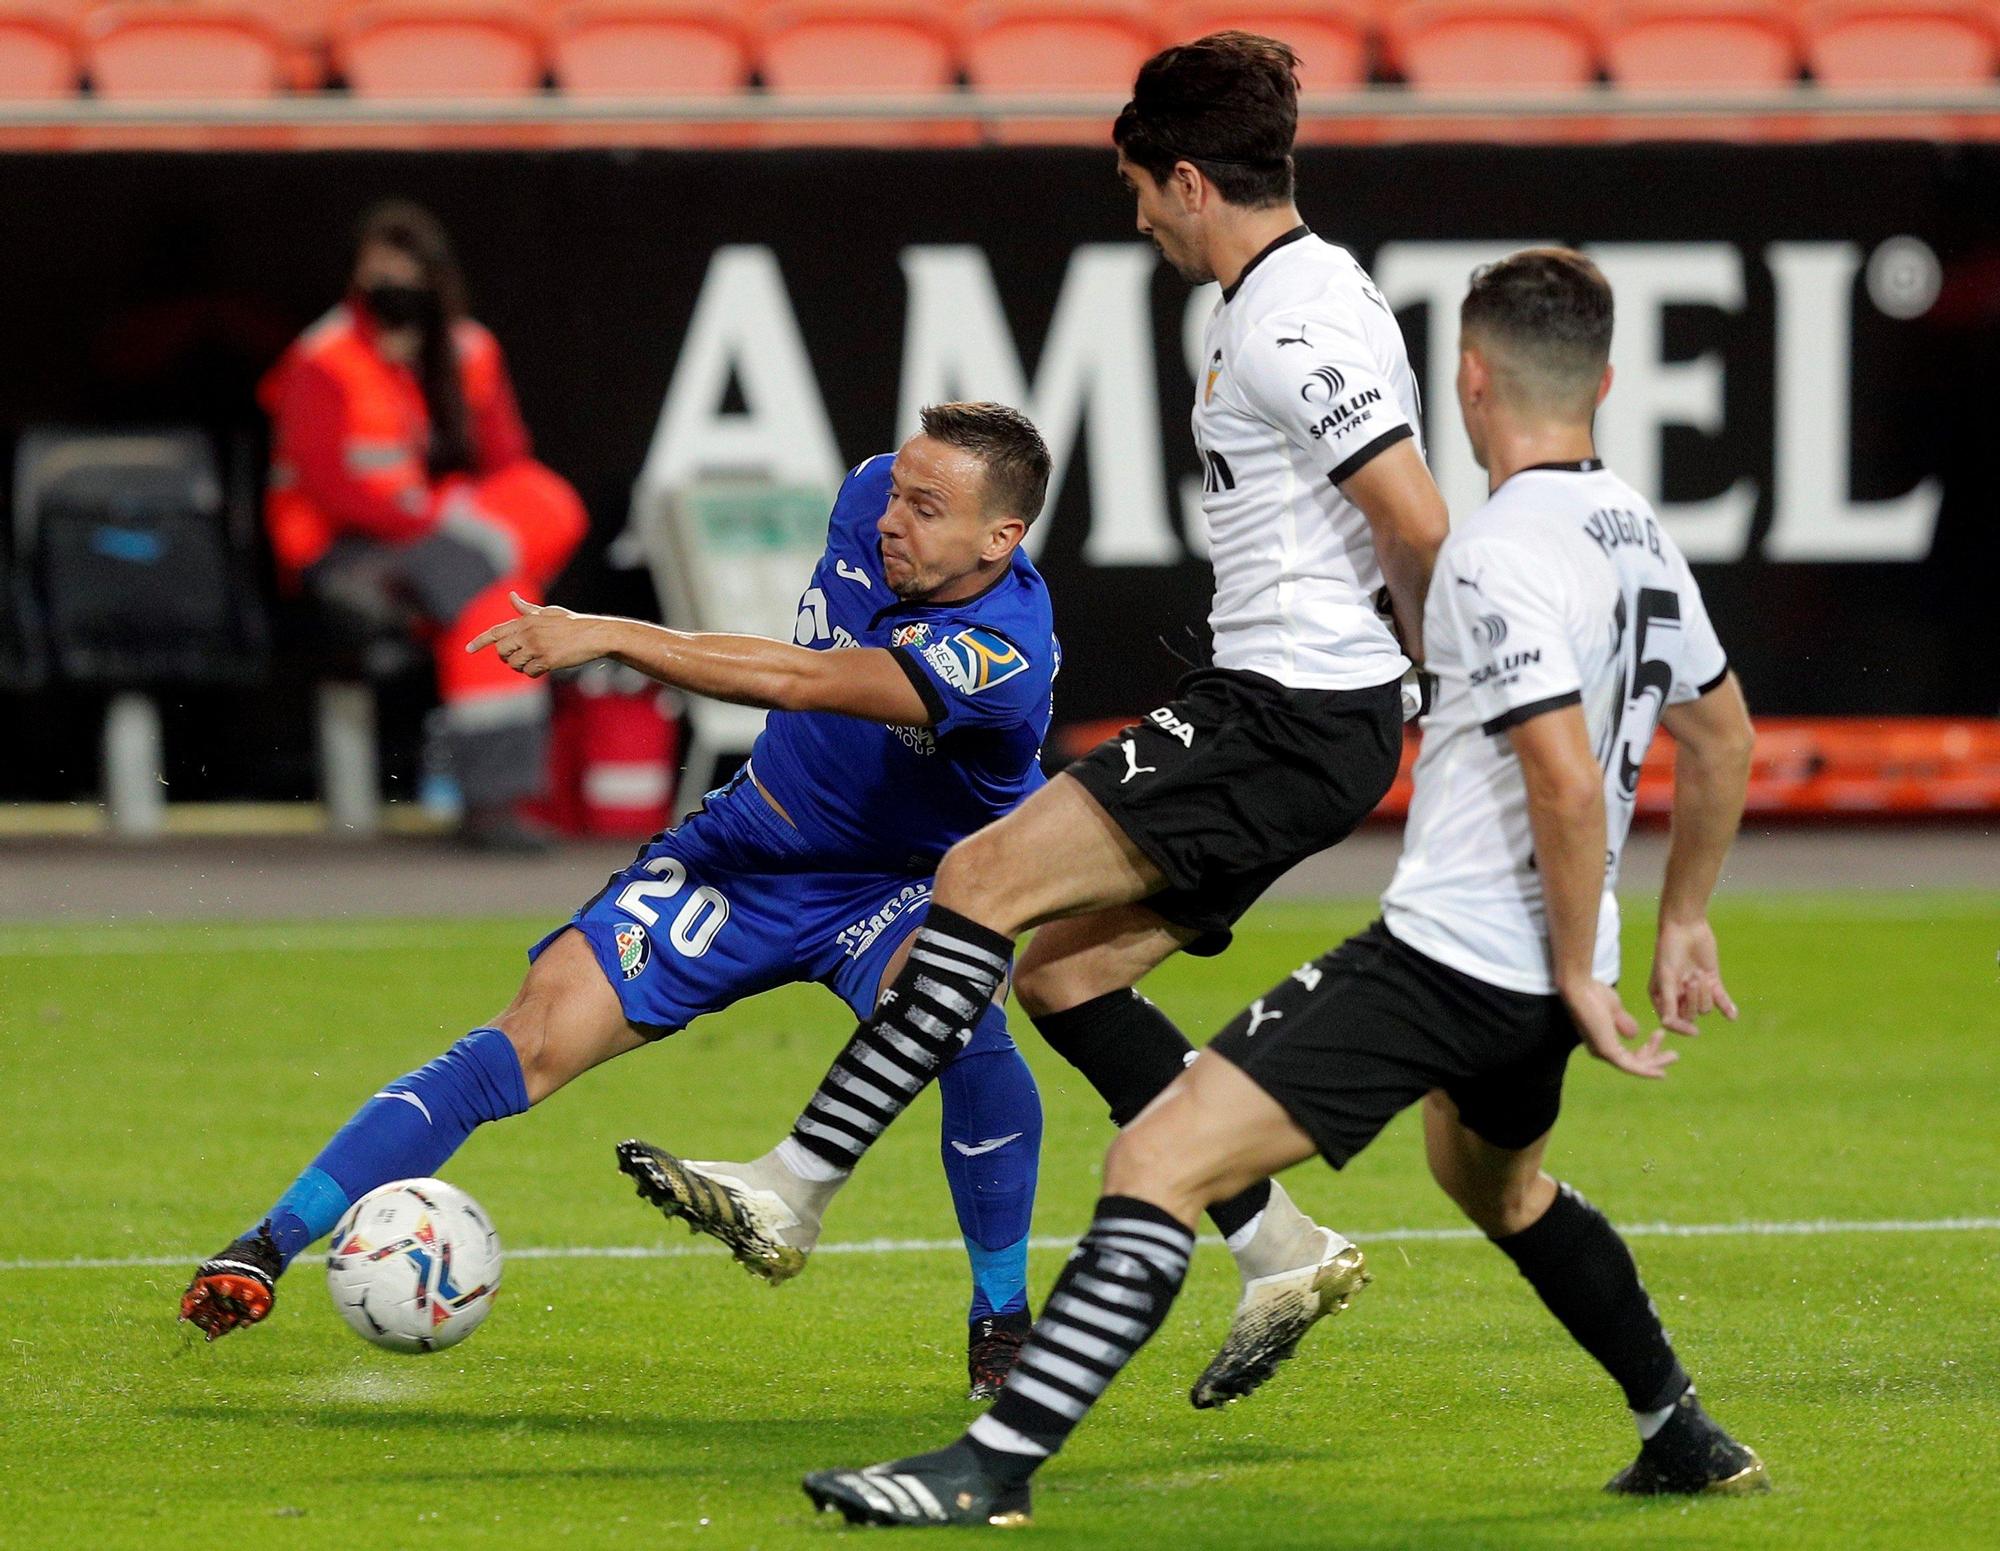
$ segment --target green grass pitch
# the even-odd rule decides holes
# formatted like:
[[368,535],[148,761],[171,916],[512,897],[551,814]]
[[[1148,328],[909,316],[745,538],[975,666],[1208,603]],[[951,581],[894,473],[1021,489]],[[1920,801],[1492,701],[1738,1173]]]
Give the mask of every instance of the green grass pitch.
[[[0,930],[0,1544],[9,1547],[817,1546],[854,1534],[810,1514],[800,1475],[941,1445],[962,1426],[963,1257],[953,1248],[822,1254],[800,1281],[770,1291],[644,1209],[612,1167],[612,1142],[636,1133],[699,1156],[740,1156],[777,1138],[848,1024],[836,1002],[812,987],[769,996],[593,1074],[531,1115],[484,1131],[443,1171],[485,1203],[513,1253],[495,1314],[469,1345],[419,1360],[368,1349],[336,1319],[312,1255],[287,1279],[268,1325],[200,1348],[172,1320],[189,1263],[250,1221],[376,1082],[417,1065],[505,1002],[537,923],[473,921]],[[1235,1281],[1221,1248],[1205,1244],[1176,1315],[1040,1482],[1029,1544],[1290,1547],[1949,1547],[2000,1544],[2000,1029],[2000,895],[1737,897],[1716,912],[1742,1020],[1693,1042],[1668,1082],[1644,1086],[1579,1058],[1550,1162],[1622,1224],[1817,1224],[1810,1232],[1634,1236],[1643,1273],[1712,1409],[1769,1460],[1777,1490],[1765,1500],[1629,1504],[1597,1491],[1635,1445],[1615,1389],[1565,1340],[1501,1257],[1478,1241],[1392,1234],[1456,1226],[1426,1175],[1408,1115],[1341,1176],[1308,1164],[1289,1181],[1304,1206],[1367,1243],[1378,1282],[1262,1394],[1223,1413],[1193,1413],[1184,1394],[1224,1327]],[[1198,1034],[1367,917],[1363,904],[1265,908],[1223,961],[1172,964],[1148,989]],[[951,1239],[930,1097],[879,1148],[829,1220],[829,1241]],[[1017,1022],[1049,1108],[1037,1235],[1065,1242],[1085,1224],[1108,1128],[1092,1095]],[[530,1257],[528,1247],[669,1247],[644,1258]],[[1628,931],[1628,998],[1639,1003],[1646,922]],[[1060,1263],[1053,1247],[1034,1255],[1037,1296]],[[1886,1220],[1935,1226],[1866,1232],[1837,1226]],[[72,1256],[119,1265],[45,1267]]]

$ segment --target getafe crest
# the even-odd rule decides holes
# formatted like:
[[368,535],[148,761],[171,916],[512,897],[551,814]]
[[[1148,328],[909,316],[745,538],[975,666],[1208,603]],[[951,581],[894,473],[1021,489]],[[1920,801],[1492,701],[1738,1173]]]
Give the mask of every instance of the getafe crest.
[[644,927],[636,922],[624,922],[617,925],[614,932],[614,945],[618,953],[621,976],[626,981],[631,981],[642,973],[650,959],[650,942]]

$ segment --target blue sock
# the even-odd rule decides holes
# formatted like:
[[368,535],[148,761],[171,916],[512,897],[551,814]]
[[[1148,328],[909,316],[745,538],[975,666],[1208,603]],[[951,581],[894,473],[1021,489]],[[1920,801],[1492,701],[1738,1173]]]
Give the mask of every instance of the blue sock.
[[1033,1076],[1008,1033],[1003,1010],[989,1005],[964,1050],[940,1071],[939,1081],[943,1113],[940,1149],[972,1270],[973,1292],[968,1319],[1026,1311],[1027,1244],[1036,1188],[1043,1113]]
[[518,1057],[505,1033],[491,1027],[476,1030],[419,1070],[394,1080],[373,1096],[331,1140],[272,1208],[264,1223],[286,1264],[313,1242],[330,1232],[351,1202],[385,1182],[433,1175],[480,1123],[525,1112],[530,1105]]

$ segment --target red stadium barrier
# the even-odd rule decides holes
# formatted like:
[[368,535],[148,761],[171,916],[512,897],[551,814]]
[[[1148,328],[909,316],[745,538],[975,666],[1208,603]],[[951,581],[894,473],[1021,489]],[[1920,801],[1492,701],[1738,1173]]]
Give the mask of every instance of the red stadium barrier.
[[[2000,815],[2000,720],[1937,718],[1772,718],[1759,718],[1746,812],[1753,815],[1823,818]],[[1657,737],[1642,768],[1636,806],[1640,819],[1662,820],[1670,813],[1676,746],[1670,736]],[[1076,757],[1137,719],[1125,718],[1066,725],[1055,734],[1054,744],[1064,758]],[[1407,813],[1411,792],[1411,772],[1422,740],[1420,731],[1407,737],[1398,777],[1373,818],[1398,821]]]

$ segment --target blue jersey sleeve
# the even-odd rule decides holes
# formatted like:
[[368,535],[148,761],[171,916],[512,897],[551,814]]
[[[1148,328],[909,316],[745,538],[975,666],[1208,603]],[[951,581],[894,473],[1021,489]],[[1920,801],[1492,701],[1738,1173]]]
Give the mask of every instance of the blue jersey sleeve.
[[[930,711],[934,729],[941,734],[968,727],[990,727],[1031,723],[1046,714],[1054,663],[1035,659],[1026,648],[989,626],[958,621],[942,625],[924,641],[894,646],[893,653]],[[1041,652],[1052,651],[1051,643],[1043,642]]]

